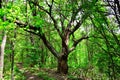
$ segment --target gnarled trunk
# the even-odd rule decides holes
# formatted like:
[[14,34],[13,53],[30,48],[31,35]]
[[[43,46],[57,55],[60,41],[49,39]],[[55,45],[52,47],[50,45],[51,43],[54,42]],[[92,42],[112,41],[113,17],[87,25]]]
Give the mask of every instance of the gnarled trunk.
[[59,57],[58,60],[58,68],[57,66],[58,73],[65,74],[69,73],[68,72],[68,67],[67,60],[68,56],[64,55],[63,55]]

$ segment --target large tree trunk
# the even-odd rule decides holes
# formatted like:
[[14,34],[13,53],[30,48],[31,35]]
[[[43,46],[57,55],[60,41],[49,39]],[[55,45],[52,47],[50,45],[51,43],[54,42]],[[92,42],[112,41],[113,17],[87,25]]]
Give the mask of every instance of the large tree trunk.
[[64,55],[61,55],[58,59],[58,68],[57,66],[58,73],[67,74],[68,72],[68,67],[67,60],[68,56]]
[[67,61],[69,51],[68,50],[69,36],[70,33],[69,30],[66,30],[66,31],[63,37],[62,38],[62,52],[58,59],[58,72],[63,74],[67,74],[68,72],[68,63],[67,65],[68,59]]

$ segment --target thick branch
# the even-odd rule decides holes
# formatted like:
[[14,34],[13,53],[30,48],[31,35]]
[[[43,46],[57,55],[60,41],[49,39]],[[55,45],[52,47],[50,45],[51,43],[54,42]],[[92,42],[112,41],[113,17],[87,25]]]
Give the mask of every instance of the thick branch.
[[[60,57],[58,55],[58,53],[52,45],[53,44],[49,44],[51,43],[46,39],[46,37],[44,33],[36,33],[34,32],[38,29],[34,26],[32,25],[29,25],[29,29],[31,30],[26,30],[25,28],[26,31],[34,34],[39,36],[42,40],[45,45],[56,58]],[[16,20],[18,21],[15,21],[16,24],[23,28],[24,28],[29,24]],[[40,32],[42,32],[41,28],[40,30],[39,28]],[[32,30],[34,31],[31,31]]]
[[57,52],[53,46],[52,47],[52,43],[51,45],[47,39],[46,40],[45,34],[39,34],[40,37],[46,46],[51,52],[54,56],[58,58],[59,57]]

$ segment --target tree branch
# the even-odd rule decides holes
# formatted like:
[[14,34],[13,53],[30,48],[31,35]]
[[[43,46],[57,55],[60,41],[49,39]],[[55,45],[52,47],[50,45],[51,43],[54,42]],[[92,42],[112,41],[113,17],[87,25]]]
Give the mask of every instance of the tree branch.
[[81,42],[82,40],[90,38],[88,36],[84,36],[78,39],[79,40],[74,40],[74,42],[72,46],[69,50],[69,54],[71,52],[76,48],[77,44]]
[[47,13],[52,20],[54,24],[54,26],[61,38],[62,38],[62,34],[59,29],[57,23],[57,22],[53,16],[51,15],[52,11],[52,8],[54,0],[52,0],[52,4],[51,5],[47,3],[50,9],[49,10],[48,12],[45,8],[44,10],[44,7],[39,5],[38,3],[34,3],[33,1],[29,1],[32,2],[34,5],[39,6],[37,7]]
[[72,15],[71,19],[67,26],[69,29],[71,26],[71,24],[75,19],[78,13],[78,12],[82,10],[82,6],[81,6],[75,11],[77,12],[73,12]]
[[117,5],[118,11],[120,16],[120,2],[117,0],[115,0],[115,2]]
[[70,34],[72,34],[81,26],[84,21],[88,16],[88,14],[85,15],[84,14],[81,20],[79,20],[79,21],[76,25],[76,27],[75,25],[71,32]]
[[[75,20],[76,16],[79,12],[81,9],[84,13],[84,14],[81,19],[80,21],[79,19],[79,21],[76,26],[75,25],[70,34],[73,34],[82,24],[87,17],[91,14],[89,10],[88,11],[84,11],[82,10],[84,5],[81,5],[77,11],[72,15],[73,19],[71,19],[71,21],[69,22],[71,22]],[[94,8],[95,3],[97,2],[99,1],[97,0],[95,0],[95,2],[93,0],[93,2],[92,6],[91,6],[87,6],[90,7],[90,10],[93,6]],[[69,24],[68,27],[72,25],[69,23]]]

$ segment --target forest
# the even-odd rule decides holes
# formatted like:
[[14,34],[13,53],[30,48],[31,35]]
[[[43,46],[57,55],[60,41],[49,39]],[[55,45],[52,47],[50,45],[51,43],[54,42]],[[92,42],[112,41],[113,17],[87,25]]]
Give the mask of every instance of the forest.
[[0,80],[120,80],[120,0],[0,0]]

